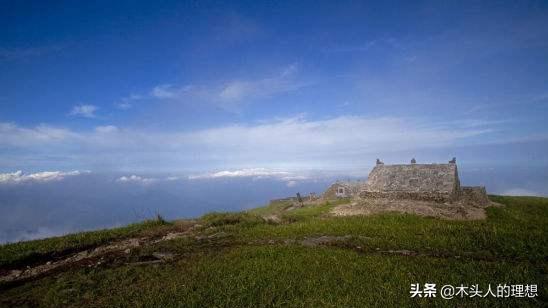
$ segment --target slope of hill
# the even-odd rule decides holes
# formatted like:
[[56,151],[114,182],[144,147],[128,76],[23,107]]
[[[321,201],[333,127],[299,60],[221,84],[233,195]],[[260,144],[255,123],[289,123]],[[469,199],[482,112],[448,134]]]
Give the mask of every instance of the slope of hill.
[[[365,216],[335,217],[329,213],[338,204],[328,203],[288,210],[290,203],[280,202],[261,208],[239,213],[212,213],[195,220],[168,222],[158,219],[121,228],[76,234],[60,237],[0,246],[0,305],[61,306],[219,306],[227,307],[254,306],[342,306],[347,307],[421,305],[433,304],[441,306],[542,306],[548,303],[548,198],[491,196],[492,200],[505,205],[487,208],[487,219],[470,221],[445,220],[398,213],[388,213]],[[443,285],[478,285],[481,290],[501,284],[538,285],[538,296],[530,298],[458,297],[448,300],[440,298],[410,298],[411,284],[435,283],[439,288]]]

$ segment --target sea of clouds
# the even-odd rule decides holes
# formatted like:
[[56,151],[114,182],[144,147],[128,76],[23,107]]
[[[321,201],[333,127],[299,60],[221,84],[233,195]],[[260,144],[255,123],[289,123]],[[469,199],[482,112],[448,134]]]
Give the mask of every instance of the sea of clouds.
[[[298,192],[305,195],[311,192],[321,193],[335,180],[357,180],[366,178],[367,170],[348,176],[348,172],[334,173],[307,171],[300,172],[259,168],[249,168],[188,174],[95,173],[88,171],[44,171],[33,173],[17,171],[0,174],[0,243],[21,241],[60,235],[73,232],[120,226],[150,218],[158,213],[168,219],[196,217],[212,211],[238,211],[265,205],[272,199],[293,196]],[[548,168],[518,167],[477,167],[465,165],[459,169],[462,185],[485,185],[490,193],[512,195],[529,195],[548,196]]]

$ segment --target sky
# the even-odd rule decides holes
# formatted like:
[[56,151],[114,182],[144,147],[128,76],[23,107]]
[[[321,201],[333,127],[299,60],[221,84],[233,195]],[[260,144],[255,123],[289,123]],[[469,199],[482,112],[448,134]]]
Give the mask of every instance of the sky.
[[[420,162],[445,162],[455,156],[463,172],[531,167],[531,175],[548,167],[548,2],[544,1],[414,1],[91,1],[1,1],[0,20],[0,182],[19,183],[50,176],[54,178],[77,173],[121,173],[128,177],[154,178],[157,174],[201,176],[223,172],[251,176],[309,173],[319,171],[365,176],[377,157],[388,163],[403,163],[414,157]],[[532,193],[548,194],[545,176]],[[510,183],[508,189],[529,189],[522,183]]]
[[364,180],[378,157],[386,163],[408,163],[412,157],[419,163],[444,163],[456,156],[462,185],[483,185],[493,194],[548,196],[548,2],[540,1],[158,1],[0,1],[0,243],[18,241],[122,225],[159,214],[169,219],[199,216],[210,211],[241,210],[266,204],[271,199],[323,191],[335,180]]

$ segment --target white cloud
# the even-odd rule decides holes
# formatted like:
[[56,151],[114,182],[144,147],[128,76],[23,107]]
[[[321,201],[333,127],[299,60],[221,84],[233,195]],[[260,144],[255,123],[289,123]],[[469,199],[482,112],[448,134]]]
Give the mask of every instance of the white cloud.
[[115,103],[115,107],[121,110],[127,110],[132,108],[133,107],[133,103],[140,100],[147,99],[147,96],[143,95],[133,94],[129,95],[129,96],[122,98],[119,102]]
[[22,171],[18,171],[11,173],[0,173],[0,184],[8,184],[28,182],[45,182],[62,180],[66,177],[71,176],[75,176],[79,175],[83,173],[87,173],[89,171],[80,171],[76,170],[74,171],[65,172],[57,171],[48,171],[28,174],[24,174]]
[[195,175],[189,176],[189,179],[216,178],[231,177],[286,177],[290,175],[290,173],[286,171],[280,171],[270,170],[263,168],[252,168],[248,169],[244,169],[229,171],[228,170],[211,173],[199,175]]
[[173,181],[180,180],[181,178],[177,176],[173,176],[158,178],[144,177],[137,175],[130,175],[128,176],[122,176],[115,180],[117,181],[115,182],[126,183],[127,183],[150,184],[155,183],[162,181]]
[[513,189],[509,189],[501,193],[501,195],[514,196],[541,196],[543,195],[527,189],[519,188],[511,188]]
[[148,96],[159,99],[174,99],[181,98],[185,95],[190,94],[196,94],[195,89],[197,87],[190,85],[186,85],[178,87],[170,84],[162,84],[164,85],[159,85],[153,88]]
[[173,98],[177,96],[177,92],[176,89],[174,89],[172,85],[167,84],[165,85],[161,85],[154,87],[151,93],[152,96],[161,99],[166,99]]
[[[239,112],[241,105],[253,102],[252,100],[268,98],[280,94],[291,92],[313,84],[313,82],[303,80],[299,68],[297,64],[292,64],[281,68],[276,73],[257,78],[239,78],[208,84],[186,84],[182,85],[166,84],[160,84],[152,88],[148,93],[142,94],[133,94],[123,98],[115,105],[118,109],[125,110],[132,108],[135,102],[143,100],[159,100],[174,101],[184,103],[194,102],[198,101],[218,107],[230,112]],[[84,106],[87,108],[92,105],[80,105],[75,107],[71,114],[81,114],[86,111],[81,110]],[[91,110],[91,118],[96,110]]]
[[293,118],[264,123],[256,125],[235,125],[195,132],[192,136],[192,142],[198,142],[210,146],[243,153],[248,153],[256,157],[261,155],[287,157],[292,155],[312,157],[326,155],[336,157],[351,154],[402,150],[426,147],[449,145],[463,139],[491,132],[490,128],[463,128],[437,123],[426,123],[417,120],[398,118],[370,118],[350,116],[343,116],[326,120],[308,121],[302,118]]
[[228,101],[239,100],[247,95],[253,90],[253,86],[247,82],[237,81],[233,81],[228,84],[223,88],[219,94],[219,97],[223,100]]
[[254,80],[235,80],[225,84],[217,95],[222,102],[229,103],[238,102],[243,100],[250,99],[270,97],[279,94],[297,90],[310,84],[306,82],[301,81],[296,78],[299,71],[298,65],[292,64],[282,69],[280,73],[270,77]]
[[277,73],[271,76],[253,79],[234,79],[219,84],[201,85],[186,85],[178,86],[170,84],[165,84],[159,85],[153,88],[147,96],[151,98],[163,100],[174,100],[185,101],[191,99],[199,100],[208,102],[230,111],[235,111],[239,105],[250,100],[271,97],[280,94],[294,91],[311,84],[310,82],[304,82],[298,77],[299,69],[296,63],[283,68]]
[[267,178],[271,179],[275,179],[286,182],[287,187],[293,187],[297,185],[298,181],[306,180],[310,178],[309,177],[300,173],[296,174],[292,172],[279,170],[275,170],[264,168],[243,168],[245,169],[227,170],[221,171],[196,175],[192,175],[188,177],[191,180],[204,179],[227,178],[237,178],[250,177],[257,180]]
[[73,107],[69,114],[69,115],[76,116],[80,116],[88,118],[93,118],[96,116],[95,113],[96,112],[98,108],[97,106],[84,104],[80,104]]
[[[113,166],[119,167],[130,164],[151,169],[162,164],[184,166],[215,164],[239,169],[239,171],[222,171],[215,176],[268,175],[270,171],[244,168],[259,166],[273,169],[316,164],[308,167],[326,166],[346,162],[362,161],[366,155],[376,155],[391,152],[469,144],[494,131],[499,124],[487,122],[479,126],[460,122],[438,123],[419,119],[403,118],[374,118],[351,116],[342,116],[329,119],[309,120],[303,117],[280,119],[245,125],[237,124],[192,131],[180,131],[160,132],[126,128],[122,129],[112,125],[97,127],[90,131],[74,131],[42,125],[34,128],[27,128],[7,123],[0,124],[0,146],[3,150],[0,156],[0,161],[8,161],[8,155],[16,150],[27,154],[30,160],[46,160],[50,157],[77,158],[78,163],[98,164],[108,162]],[[15,168],[4,164],[3,168]],[[69,166],[76,169],[80,165]]]
[[153,178],[147,178],[135,175],[131,175],[129,176],[123,176],[117,179],[116,181],[118,182],[137,183],[147,184],[152,183],[157,181],[159,179]]
[[116,104],[116,107],[119,109],[123,110],[127,110],[131,108],[132,108],[133,105],[131,103],[124,101],[121,102]]
[[30,146],[44,144],[59,143],[78,136],[78,134],[63,128],[58,128],[47,125],[41,124],[33,128],[24,128],[11,123],[0,123],[0,145]]

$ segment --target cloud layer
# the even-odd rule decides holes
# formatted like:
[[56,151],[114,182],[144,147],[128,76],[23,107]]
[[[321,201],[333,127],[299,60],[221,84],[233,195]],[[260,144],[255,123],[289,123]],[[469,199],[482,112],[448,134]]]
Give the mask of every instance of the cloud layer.
[[[15,168],[8,163],[13,159],[9,153],[24,151],[26,159],[34,161],[46,161],[52,157],[62,157],[60,164],[73,162],[86,165],[80,166],[63,165],[63,168],[86,169],[108,162],[118,167],[137,165],[149,170],[157,170],[163,164],[174,166],[187,166],[198,162],[206,169],[212,169],[214,163],[225,168],[249,169],[240,172],[259,173],[263,171],[248,168],[280,166],[286,171],[291,164],[303,167],[302,162],[318,162],[325,166],[369,154],[373,155],[391,152],[469,144],[475,142],[480,138],[488,138],[497,128],[497,123],[478,121],[435,123],[415,119],[387,117],[383,118],[374,118],[351,116],[343,116],[324,120],[309,120],[303,117],[270,120],[250,125],[227,125],[203,130],[161,132],[117,127],[112,125],[100,126],[88,131],[76,131],[64,128],[41,125],[34,127],[23,127],[9,123],[0,123],[0,149],[6,150],[0,157],[4,163],[0,167]],[[229,172],[220,175],[238,176]]]
[[517,188],[511,188],[513,189],[509,189],[502,192],[501,195],[514,196],[542,196],[542,194],[535,191],[529,190],[531,189]]
[[286,171],[280,171],[270,170],[263,168],[251,168],[249,169],[231,170],[227,170],[210,173],[189,176],[189,179],[202,179],[221,178],[228,177],[226,178],[243,177],[280,177],[284,178],[290,176],[290,173]]
[[132,103],[143,100],[175,101],[183,103],[188,102],[204,102],[208,104],[222,108],[226,111],[233,112],[238,111],[242,106],[257,100],[273,97],[277,95],[295,91],[312,84],[312,81],[306,81],[299,75],[300,71],[298,64],[292,64],[282,68],[274,74],[254,79],[244,78],[238,78],[206,84],[187,84],[179,85],[166,83],[155,86],[148,93],[140,95],[134,94],[124,98],[116,106],[120,109],[126,110],[132,107]]
[[28,182],[46,182],[62,180],[66,177],[72,176],[76,176],[87,172],[78,171],[78,170],[66,172],[56,171],[48,171],[28,174],[24,174],[21,170],[11,173],[0,173],[0,184],[10,184]]

